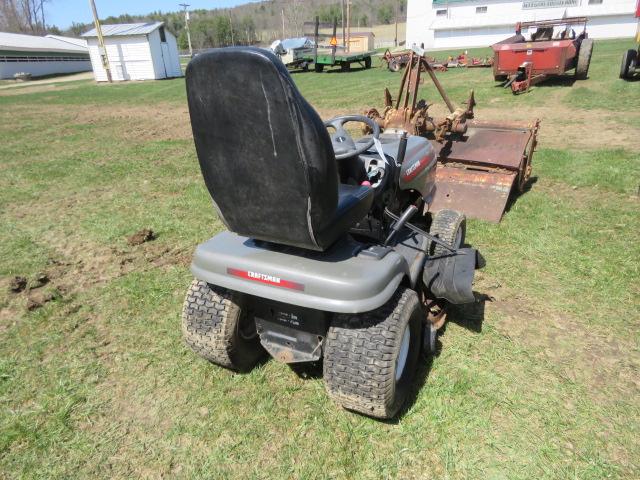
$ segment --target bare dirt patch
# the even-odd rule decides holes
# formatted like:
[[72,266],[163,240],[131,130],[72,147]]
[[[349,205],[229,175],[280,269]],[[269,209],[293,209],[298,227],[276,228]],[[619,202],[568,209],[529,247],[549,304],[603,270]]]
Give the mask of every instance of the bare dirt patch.
[[58,295],[55,294],[58,292],[51,292],[31,291],[29,293],[26,306],[27,310],[31,311],[37,309],[41,307],[45,304],[55,299]]
[[609,335],[605,330],[592,327],[568,313],[554,310],[531,300],[525,294],[512,292],[490,276],[481,274],[477,276],[476,288],[488,296],[489,300],[484,303],[485,321],[490,317],[497,320],[494,326],[501,334],[531,351],[542,360],[550,362],[558,369],[563,377],[573,382],[579,382],[587,387],[588,395],[596,398],[600,401],[618,398],[630,398],[640,394],[640,352],[631,339],[625,340],[614,334]]
[[640,206],[640,195],[632,194],[625,194],[612,191],[608,191],[603,188],[599,188],[596,186],[572,186],[562,182],[548,179],[542,179],[537,181],[534,188],[538,191],[543,192],[553,197],[559,197],[561,196],[569,198],[578,206],[584,206],[592,204],[596,196],[599,202],[607,201],[612,203],[619,202],[623,197],[628,204]]
[[157,103],[152,105],[112,105],[106,104],[77,106],[73,105],[40,105],[36,107],[16,105],[12,107],[11,116],[49,116],[65,120],[58,122],[61,126],[60,134],[64,136],[77,133],[74,127],[81,125],[99,126],[105,129],[113,138],[139,142],[169,140],[192,140],[192,134],[190,121],[186,105]]
[[[539,145],[543,147],[588,149],[601,148],[624,147],[634,143],[637,136],[637,130],[634,126],[634,122],[629,122],[627,116],[637,117],[640,122],[640,113],[627,112],[624,119],[614,112],[604,112],[600,110],[573,110],[561,103],[549,106],[526,107],[505,112],[504,108],[493,107],[489,104],[476,106],[476,120],[491,122],[511,122],[522,125],[529,125],[537,118],[542,120],[539,135]],[[187,105],[180,105],[159,103],[151,105],[96,105],[90,108],[86,106],[80,107],[49,105],[42,107],[45,111],[60,115],[69,115],[70,124],[107,126],[118,125],[114,132],[117,137],[137,141],[182,139],[191,140],[192,134]],[[353,113],[327,108],[317,110],[323,119],[328,119],[340,114]],[[435,116],[441,116],[444,112],[441,105],[436,104],[430,113]]]
[[153,230],[146,228],[135,233],[127,238],[127,243],[132,246],[140,245],[143,243],[155,240],[157,237]]
[[[629,122],[614,112],[604,112],[600,110],[589,110],[571,109],[563,105],[558,104],[551,106],[538,106],[512,110],[507,113],[502,109],[480,106],[476,108],[476,120],[481,121],[511,121],[526,124],[533,122],[537,118],[541,119],[541,125],[539,133],[539,145],[544,147],[590,149],[622,147],[626,148],[634,143],[634,139],[637,138],[637,129]],[[630,112],[626,114],[640,119],[640,114]]]
[[27,279],[24,277],[20,276],[16,276],[11,279],[11,280],[9,284],[9,290],[13,293],[18,293],[22,291],[26,288],[27,284]]
[[24,86],[21,88],[10,88],[0,89],[0,96],[9,96],[24,95],[33,93],[46,92],[55,92],[77,88],[77,85],[65,85],[47,84],[42,85]]
[[119,138],[148,141],[153,140],[192,139],[192,134],[190,120],[186,105],[164,104],[155,104],[151,105],[138,105],[134,106],[118,105],[97,105],[93,108],[72,109],[71,113],[71,122],[78,124],[104,124],[117,123],[118,127],[115,133]]
[[[603,148],[627,148],[635,143],[637,136],[636,122],[628,121],[635,118],[640,122],[640,112],[625,112],[624,116],[615,112],[596,109],[573,109],[562,102],[562,98],[568,94],[568,90],[551,92],[545,102],[540,102],[534,106],[524,104],[520,107],[508,109],[503,106],[499,107],[493,106],[500,98],[494,98],[486,102],[480,102],[475,108],[475,119],[479,122],[498,122],[524,126],[533,125],[536,119],[540,119],[539,145],[543,147],[556,148],[596,149]],[[436,101],[429,109],[430,116],[440,118],[448,114],[446,107],[442,102]],[[343,114],[348,112],[338,112],[327,109],[326,114]],[[462,98],[455,98],[453,102],[459,104]],[[323,115],[326,110],[320,110]]]

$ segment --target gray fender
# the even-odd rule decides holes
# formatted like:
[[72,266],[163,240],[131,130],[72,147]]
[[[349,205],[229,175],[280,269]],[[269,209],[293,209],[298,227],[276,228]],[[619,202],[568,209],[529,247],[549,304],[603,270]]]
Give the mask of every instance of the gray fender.
[[257,242],[230,232],[222,232],[197,247],[190,270],[197,279],[229,289],[267,299],[319,310],[340,313],[358,313],[372,310],[386,303],[405,277],[416,277],[415,261],[407,261],[404,255],[392,249],[380,259],[362,253],[362,245],[347,236],[323,253]]

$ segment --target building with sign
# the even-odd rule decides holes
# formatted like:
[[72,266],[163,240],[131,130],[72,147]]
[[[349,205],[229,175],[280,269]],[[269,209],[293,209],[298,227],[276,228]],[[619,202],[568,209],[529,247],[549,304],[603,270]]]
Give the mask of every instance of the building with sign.
[[406,42],[408,46],[422,44],[428,50],[468,47],[485,47],[513,35],[516,22],[573,17],[588,17],[587,30],[590,37],[595,39],[604,38],[633,37],[636,33],[637,21],[634,17],[637,0],[436,0],[408,0],[407,15]]

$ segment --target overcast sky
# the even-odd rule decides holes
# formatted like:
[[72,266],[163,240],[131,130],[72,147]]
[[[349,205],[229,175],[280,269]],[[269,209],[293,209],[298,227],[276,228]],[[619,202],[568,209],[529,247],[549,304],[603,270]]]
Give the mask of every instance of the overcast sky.
[[[205,8],[209,9],[229,7],[244,3],[249,3],[248,0],[222,0],[210,1],[200,0],[175,0],[171,1],[163,0],[95,0],[98,13],[101,18],[123,14],[144,14],[154,11],[161,10],[162,12],[180,10],[180,3],[190,4],[190,9]],[[89,0],[51,0],[46,3],[45,18],[47,24],[56,25],[63,29],[69,27],[74,21],[85,23],[93,21]]]

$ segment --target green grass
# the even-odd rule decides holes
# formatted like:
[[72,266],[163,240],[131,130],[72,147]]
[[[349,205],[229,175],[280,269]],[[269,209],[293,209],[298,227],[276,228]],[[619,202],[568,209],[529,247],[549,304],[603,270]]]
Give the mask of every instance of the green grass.
[[[423,478],[568,479],[639,478],[640,397],[637,380],[640,369],[640,284],[639,201],[640,156],[636,143],[614,135],[640,127],[637,84],[617,80],[619,57],[630,41],[597,42],[589,80],[572,85],[554,82],[517,98],[495,86],[489,69],[453,70],[439,76],[456,102],[465,97],[471,85],[477,90],[479,120],[484,108],[505,117],[543,114],[540,147],[535,156],[532,188],[512,205],[500,225],[471,220],[467,239],[484,253],[488,266],[478,274],[476,289],[491,296],[480,333],[450,322],[441,338],[442,353],[420,367],[414,399],[400,418],[388,424],[338,410],[327,398],[321,378],[302,379],[284,365],[271,361],[244,375],[233,374],[202,361],[182,344],[179,319],[183,295],[190,281],[189,258],[196,244],[221,230],[199,172],[187,123],[184,80],[104,85],[75,81],[71,88],[0,97],[0,478]],[[295,81],[312,104],[324,113],[361,112],[367,106],[381,107],[384,86],[396,91],[399,76],[383,69],[347,73],[293,74]],[[8,279],[19,274],[30,280],[44,270],[52,279],[44,288],[56,298],[35,311],[26,311],[27,294],[8,293]],[[131,247],[125,237],[146,226],[159,233],[156,241]],[[578,128],[592,141],[563,145]],[[573,124],[566,111],[580,117],[582,123]],[[425,87],[425,98],[435,100],[433,90]]]

